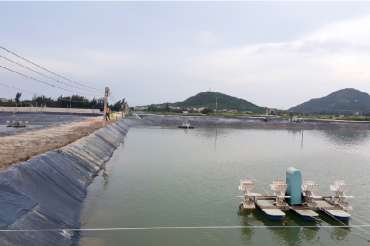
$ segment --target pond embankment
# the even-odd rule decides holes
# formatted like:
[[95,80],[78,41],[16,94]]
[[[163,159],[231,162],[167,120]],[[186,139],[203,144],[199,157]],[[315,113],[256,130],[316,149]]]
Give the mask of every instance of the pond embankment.
[[312,129],[323,128],[346,127],[366,129],[370,129],[370,122],[353,121],[309,119],[297,122],[292,122],[286,119],[278,118],[267,118],[261,117],[257,118],[249,117],[230,117],[208,116],[189,116],[167,115],[141,114],[138,116],[142,119],[136,119],[137,124],[162,126],[175,127],[182,124],[183,122],[187,122],[196,127],[223,127],[246,128],[284,129]]
[[101,119],[95,118],[90,119],[84,120],[77,122],[72,122],[61,125],[40,129],[27,131],[9,136],[4,136],[0,137],[1,144],[0,147],[0,168],[4,168],[14,163],[26,160],[38,154],[44,153],[50,150],[62,147],[74,141],[90,134],[100,128],[110,124]]
[[[121,144],[129,128],[124,119],[96,130],[91,134],[61,148],[35,156],[28,160],[11,166],[0,173],[0,239],[1,245],[17,246],[21,245],[34,246],[52,245],[57,246],[74,245],[78,240],[78,232],[60,229],[67,228],[80,228],[80,214],[83,202],[87,192],[87,187],[102,167],[110,158],[116,148]],[[70,133],[76,140],[84,127],[71,129]],[[39,143],[34,140],[28,143],[36,148]],[[42,136],[50,141],[58,136]],[[20,149],[19,154],[25,150]]]

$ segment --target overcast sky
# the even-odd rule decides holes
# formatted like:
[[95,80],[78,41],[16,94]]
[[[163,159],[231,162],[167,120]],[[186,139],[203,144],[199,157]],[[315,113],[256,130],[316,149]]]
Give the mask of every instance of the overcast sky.
[[[243,98],[259,105],[286,109],[311,98],[323,96],[335,90],[351,87],[370,92],[370,3],[341,3],[246,2],[230,3],[224,2],[182,3],[178,2],[148,3],[10,3],[0,2],[0,45],[5,47],[72,79],[101,89],[101,95],[105,85],[111,86],[113,99],[126,97],[130,105],[142,105],[152,103],[180,101],[201,91],[213,90]],[[24,97],[30,97],[35,93],[56,96],[69,93],[21,77],[0,68],[0,83],[22,88]],[[15,66],[0,58],[0,66],[6,66],[39,78],[36,74]],[[14,97],[16,90],[0,86],[0,97]],[[0,49],[0,55],[13,58]]]

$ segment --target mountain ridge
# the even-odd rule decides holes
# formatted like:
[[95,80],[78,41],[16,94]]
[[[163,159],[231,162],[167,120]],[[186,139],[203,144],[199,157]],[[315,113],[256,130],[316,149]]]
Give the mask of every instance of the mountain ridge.
[[259,106],[244,99],[232,96],[219,92],[213,92],[207,91],[209,92],[200,92],[195,95],[188,98],[183,101],[176,102],[174,103],[170,103],[154,104],[154,106],[164,107],[166,105],[174,107],[187,108],[206,108],[211,110],[215,110],[217,105],[217,110],[236,110],[242,112],[247,112],[260,113],[265,112],[265,107]]
[[335,91],[323,97],[311,99],[296,106],[290,108],[288,111],[295,113],[312,114],[341,114],[345,115],[362,114],[370,114],[370,96],[368,93],[352,88],[347,88]]

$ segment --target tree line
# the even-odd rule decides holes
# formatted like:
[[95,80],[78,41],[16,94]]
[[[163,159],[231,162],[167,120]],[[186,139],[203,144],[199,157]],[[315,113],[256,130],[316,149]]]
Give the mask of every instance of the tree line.
[[[78,95],[66,96],[62,96],[62,95],[55,99],[51,97],[43,96],[45,95],[38,96],[34,96],[30,99],[21,100],[22,93],[17,92],[14,98],[10,99],[4,99],[0,100],[0,106],[13,107],[44,107],[67,108],[74,108],[95,109],[99,109],[103,112],[104,104],[104,98],[95,98],[89,99],[83,96]],[[123,106],[121,106],[126,104],[125,98],[114,103],[109,105],[112,111],[121,111]]]

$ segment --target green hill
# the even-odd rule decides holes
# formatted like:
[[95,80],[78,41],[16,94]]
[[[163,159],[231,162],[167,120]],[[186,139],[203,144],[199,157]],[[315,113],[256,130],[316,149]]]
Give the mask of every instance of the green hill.
[[259,113],[265,112],[265,108],[256,105],[243,99],[238,98],[221,93],[217,92],[201,92],[189,98],[184,101],[172,104],[172,106],[175,106],[183,108],[199,108],[203,107],[215,110],[216,106],[217,101],[217,110],[229,110],[248,111],[252,112]]
[[359,114],[370,115],[370,98],[369,94],[352,88],[347,88],[332,93],[324,97],[313,99],[296,106],[289,109],[290,112],[298,113],[311,114],[339,114],[348,115]]

